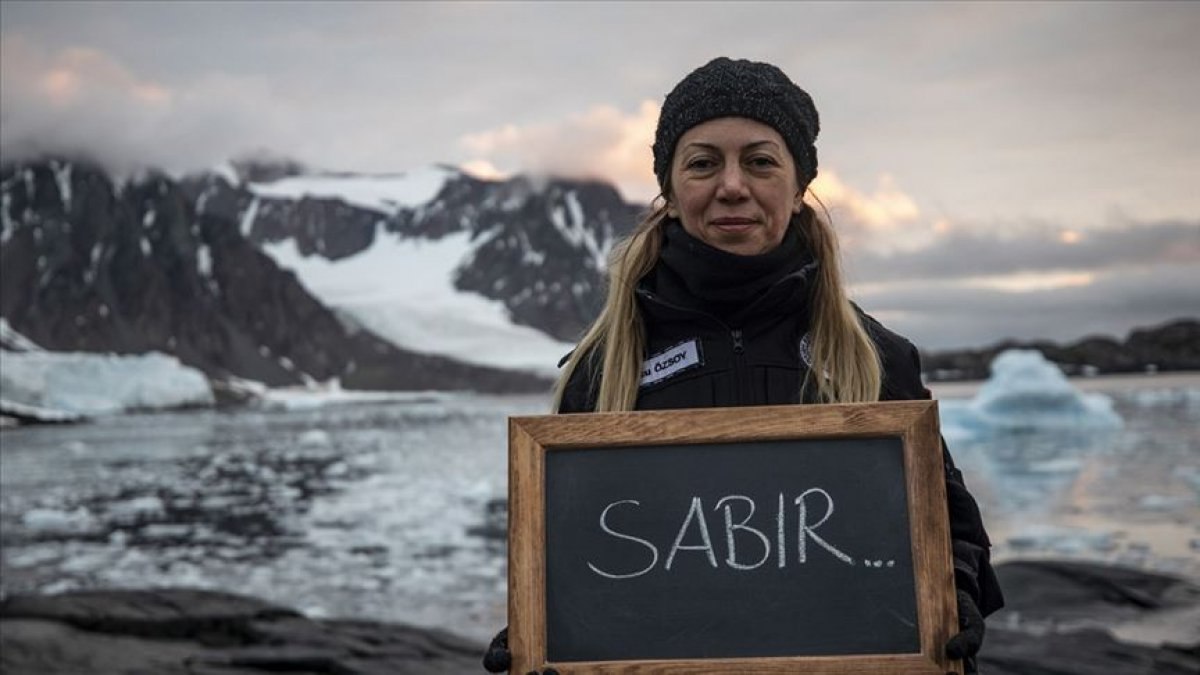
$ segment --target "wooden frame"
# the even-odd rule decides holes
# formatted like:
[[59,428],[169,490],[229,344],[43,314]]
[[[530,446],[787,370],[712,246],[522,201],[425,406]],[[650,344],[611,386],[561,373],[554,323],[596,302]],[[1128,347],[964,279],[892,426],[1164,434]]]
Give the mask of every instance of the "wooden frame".
[[[944,644],[958,629],[937,405],[933,400],[862,404],[780,406],[515,417],[509,419],[509,646],[513,656],[511,672],[520,674],[552,668],[561,673],[695,675],[721,673],[807,673],[816,675],[885,674],[942,675],[961,672],[961,663],[944,656]],[[828,438],[863,438],[900,437],[903,447],[920,646],[918,653],[842,656],[567,662],[546,661],[545,455],[560,449],[595,448]]]

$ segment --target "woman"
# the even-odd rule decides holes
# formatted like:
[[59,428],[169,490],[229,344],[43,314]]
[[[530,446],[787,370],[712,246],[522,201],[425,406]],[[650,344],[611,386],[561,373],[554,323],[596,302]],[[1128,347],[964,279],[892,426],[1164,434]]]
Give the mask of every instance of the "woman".
[[[774,65],[719,57],[688,75],[664,100],[653,148],[654,168],[664,198],[611,256],[608,296],[603,310],[567,360],[555,391],[556,411],[563,413],[799,403],[841,403],[930,398],[921,381],[917,349],[850,304],[841,279],[835,233],[802,198],[817,172],[818,115],[810,97]],[[947,654],[966,659],[969,673],[983,637],[983,616],[1003,606],[1002,596],[989,560],[989,542],[977,507],[947,453],[944,459],[962,632],[948,642]],[[485,667],[494,672],[508,668],[506,634],[500,633],[485,658]]]

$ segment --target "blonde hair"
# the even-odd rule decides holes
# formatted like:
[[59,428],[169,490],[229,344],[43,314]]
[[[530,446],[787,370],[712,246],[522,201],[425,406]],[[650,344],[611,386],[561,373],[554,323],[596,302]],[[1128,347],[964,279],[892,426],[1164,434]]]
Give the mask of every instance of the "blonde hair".
[[[589,367],[591,379],[601,378],[595,405],[595,412],[626,411],[635,409],[646,342],[644,323],[636,304],[636,285],[656,264],[661,248],[663,223],[668,219],[666,203],[654,204],[631,234],[615,246],[609,261],[608,290],[602,311],[584,334],[562,371],[554,389],[554,410],[559,409],[567,384],[577,367]],[[882,378],[878,353],[845,292],[841,277],[837,239],[830,225],[806,203],[794,221],[818,264],[809,341],[811,357],[809,372],[801,388],[801,398],[808,387],[815,386],[815,399],[821,403],[878,402]]]

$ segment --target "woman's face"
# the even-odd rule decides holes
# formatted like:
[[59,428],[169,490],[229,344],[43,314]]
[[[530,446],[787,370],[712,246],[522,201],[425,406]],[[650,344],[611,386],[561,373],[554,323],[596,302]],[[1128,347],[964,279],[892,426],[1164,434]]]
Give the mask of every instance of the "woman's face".
[[728,117],[714,119],[692,127],[681,136],[676,148],[671,169],[668,214],[679,219],[688,233],[716,248],[739,255],[752,255],[764,253],[778,246],[785,234],[792,214],[801,210],[803,196],[797,181],[794,161],[781,135],[770,126],[747,118]]

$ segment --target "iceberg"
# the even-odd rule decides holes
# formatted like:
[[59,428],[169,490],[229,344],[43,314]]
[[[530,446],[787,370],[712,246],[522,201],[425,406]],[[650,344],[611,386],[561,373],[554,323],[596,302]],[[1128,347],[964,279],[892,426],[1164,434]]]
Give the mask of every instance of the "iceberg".
[[39,411],[35,417],[56,416],[96,416],[132,411],[214,405],[215,401],[206,376],[199,370],[183,365],[175,357],[156,352],[140,355],[122,355],[37,351],[17,352],[0,350],[0,404],[11,411]]
[[1119,429],[1123,424],[1121,417],[1113,410],[1112,399],[1102,394],[1086,394],[1075,388],[1056,365],[1048,361],[1039,351],[1014,349],[1002,352],[991,363],[991,376],[973,399],[967,402],[942,402],[942,410],[948,426],[970,435],[981,432],[1026,432],[1051,430],[1074,431],[1091,431]]

